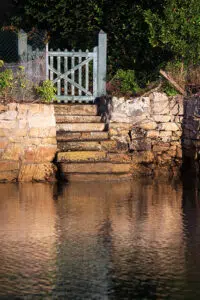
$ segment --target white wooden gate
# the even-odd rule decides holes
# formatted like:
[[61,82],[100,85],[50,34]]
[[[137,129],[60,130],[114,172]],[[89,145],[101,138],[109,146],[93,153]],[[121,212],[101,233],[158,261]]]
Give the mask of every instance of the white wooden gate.
[[91,53],[88,49],[84,52],[80,50],[76,52],[73,50],[69,52],[68,50],[62,51],[59,48],[57,51],[49,50],[47,44],[46,49],[46,77],[53,82],[57,89],[57,95],[54,101],[67,103],[68,102],[94,102],[96,97],[106,94],[106,63],[107,41],[107,36],[102,30],[99,34],[99,43],[98,47],[95,47]]

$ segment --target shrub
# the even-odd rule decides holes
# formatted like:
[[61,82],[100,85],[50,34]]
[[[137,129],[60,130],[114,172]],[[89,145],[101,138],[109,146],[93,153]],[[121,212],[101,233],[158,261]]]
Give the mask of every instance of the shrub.
[[50,80],[46,80],[42,82],[41,86],[36,87],[36,90],[39,95],[43,101],[47,102],[51,102],[56,96],[56,89],[53,84]]
[[12,97],[16,99],[17,100],[23,100],[28,99],[29,101],[34,99],[35,96],[34,85],[32,81],[28,80],[26,75],[24,66],[19,66],[17,71],[14,77],[14,79],[12,91]]
[[108,85],[108,88],[112,91],[110,92],[114,94],[118,94],[120,93],[126,95],[132,95],[138,93],[140,90],[135,77],[135,73],[134,70],[125,70],[119,69],[113,78]]
[[168,95],[166,96],[176,96],[178,94],[177,90],[173,87],[167,82],[166,82],[163,87],[163,91]]
[[[5,98],[7,98],[8,93],[9,93],[13,86],[13,74],[12,70],[8,69],[4,70],[5,71],[0,72],[0,94]],[[1,59],[0,63],[0,67],[3,67],[4,65],[4,63]]]

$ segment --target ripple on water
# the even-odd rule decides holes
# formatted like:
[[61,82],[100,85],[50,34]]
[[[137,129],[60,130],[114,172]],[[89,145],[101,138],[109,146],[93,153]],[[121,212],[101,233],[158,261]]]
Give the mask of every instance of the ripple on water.
[[132,182],[74,183],[68,185],[36,184],[0,184],[0,299],[78,299],[200,299],[200,263],[199,252],[200,234],[199,201],[198,196],[192,188],[186,190],[180,182],[175,185],[162,182],[160,183],[145,179]]

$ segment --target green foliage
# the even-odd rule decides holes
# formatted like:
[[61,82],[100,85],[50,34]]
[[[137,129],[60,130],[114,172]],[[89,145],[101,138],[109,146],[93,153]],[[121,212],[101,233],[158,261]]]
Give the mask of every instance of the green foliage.
[[178,93],[176,89],[171,86],[167,81],[164,85],[163,91],[169,96],[176,96]]
[[111,84],[115,87],[117,88],[113,89],[118,91],[118,93],[129,95],[132,95],[137,93],[140,89],[136,81],[135,74],[134,70],[125,70],[119,69],[111,81]]
[[0,60],[0,67],[1,69],[4,65],[4,61],[2,60]]
[[38,93],[41,98],[41,100],[45,101],[46,102],[51,102],[56,96],[56,89],[53,84],[50,80],[46,80],[42,82],[42,85],[37,87],[36,89]]
[[163,11],[154,12],[150,9],[145,11],[144,16],[145,16],[145,20],[149,27],[149,38],[150,44],[154,47],[158,47],[163,50],[168,50],[169,49],[175,59],[184,60],[187,64],[192,63],[199,61],[200,57],[200,6],[196,0],[164,0]]
[[[47,102],[51,102],[55,95],[56,89],[51,81],[47,80],[42,82],[41,86],[34,86],[33,82],[28,80],[25,72],[25,68],[23,66],[19,66],[17,72],[13,74],[12,70],[6,69],[0,72],[0,94],[6,102],[11,99],[17,101],[29,100],[29,101],[37,99],[38,101],[38,94],[41,100]],[[0,59],[0,64],[1,68],[4,64]]]
[[34,97],[34,85],[32,81],[28,80],[26,75],[24,66],[19,66],[17,71],[14,77],[13,84],[12,92],[12,96],[17,98],[23,100],[26,98],[30,99],[29,100]]
[[8,69],[4,70],[6,71],[0,72],[0,93],[1,95],[6,96],[10,89],[12,88],[13,84],[13,74],[12,70]]
[[144,9],[153,8],[153,11],[158,11],[162,6],[162,0],[142,0],[138,1],[128,0],[81,0],[77,1],[71,0],[46,0],[42,1],[36,0],[20,0],[12,22],[22,29],[29,30],[34,26],[49,30],[50,40],[50,48],[85,49],[91,49],[97,45],[97,35],[101,28],[108,34],[108,77],[111,79],[118,69],[134,69],[136,76],[143,85],[149,80],[154,78],[157,70],[156,68],[163,60],[163,56],[168,55],[163,52],[162,58],[157,52],[149,43],[147,33],[148,27],[144,19],[143,13]]
[[198,62],[200,57],[200,6],[197,0],[140,0],[136,1],[130,0],[80,0],[76,1],[72,0],[18,0],[14,11],[14,15],[12,19],[13,24],[26,30],[30,30],[34,26],[39,28],[49,30],[50,39],[50,47],[54,48],[81,49],[92,49],[97,43],[97,34],[101,28],[108,34],[108,78],[112,78],[119,68],[125,70],[130,69],[135,70],[135,74],[138,84],[143,87],[149,82],[158,78],[159,70],[160,66],[171,60],[183,61],[188,65],[194,62]]

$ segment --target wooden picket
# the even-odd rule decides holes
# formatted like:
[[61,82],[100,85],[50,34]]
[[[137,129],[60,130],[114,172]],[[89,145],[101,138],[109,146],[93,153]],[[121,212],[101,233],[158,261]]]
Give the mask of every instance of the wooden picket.
[[99,38],[99,46],[94,48],[92,52],[88,50],[84,52],[80,50],[78,51],[73,50],[69,52],[66,48],[63,52],[59,50],[55,51],[51,50],[53,49],[48,50],[48,44],[46,47],[46,77],[53,82],[57,89],[57,95],[54,101],[67,103],[68,102],[94,102],[97,96],[102,96],[100,95],[106,94],[105,86],[106,68],[106,34],[100,31]]

